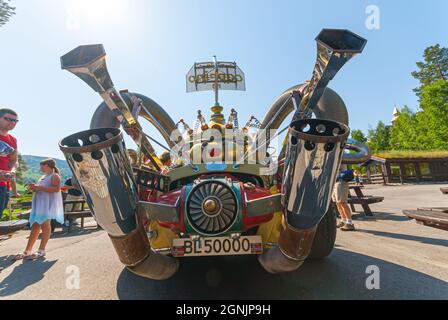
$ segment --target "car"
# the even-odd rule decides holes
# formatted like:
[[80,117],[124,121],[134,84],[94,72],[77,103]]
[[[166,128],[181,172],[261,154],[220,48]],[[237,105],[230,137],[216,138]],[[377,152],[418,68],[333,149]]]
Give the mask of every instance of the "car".
[[[83,80],[105,100],[93,114],[90,129],[65,137],[59,144],[97,222],[108,234],[120,260],[129,270],[143,277],[159,280],[167,279],[175,274],[183,257],[198,257],[218,255],[256,255],[265,270],[272,273],[289,272],[298,269],[307,258],[323,258],[330,254],[334,246],[336,234],[336,208],[331,202],[331,194],[341,163],[358,163],[368,159],[368,147],[347,143],[349,133],[347,109],[341,97],[326,85],[346,62],[355,55],[362,52],[367,40],[347,30],[323,29],[317,37],[317,59],[311,80],[286,90],[270,107],[261,121],[253,116],[241,127],[236,109],[232,109],[226,119],[219,101],[219,90],[245,90],[245,75],[235,62],[214,61],[195,63],[186,76],[188,92],[211,90],[216,94],[209,122],[200,110],[192,128],[181,118],[176,124],[160,105],[144,95],[116,89],[107,70],[104,47],[100,45],[79,46],[61,57],[62,68],[71,72]],[[165,144],[144,133],[138,118],[146,119],[160,132]],[[128,134],[138,146],[138,150],[127,149],[123,134]],[[167,150],[157,157],[153,143]],[[285,137],[276,152],[273,140]],[[279,128],[291,113],[292,121],[283,129]]]

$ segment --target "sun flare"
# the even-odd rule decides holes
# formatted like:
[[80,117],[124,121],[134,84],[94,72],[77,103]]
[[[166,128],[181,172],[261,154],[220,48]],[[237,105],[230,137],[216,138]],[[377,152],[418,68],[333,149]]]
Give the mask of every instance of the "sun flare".
[[86,22],[90,25],[103,25],[107,23],[122,23],[128,20],[127,18],[129,13],[129,2],[122,0],[71,0],[67,10],[69,15],[71,28],[77,29],[80,28],[81,24]]

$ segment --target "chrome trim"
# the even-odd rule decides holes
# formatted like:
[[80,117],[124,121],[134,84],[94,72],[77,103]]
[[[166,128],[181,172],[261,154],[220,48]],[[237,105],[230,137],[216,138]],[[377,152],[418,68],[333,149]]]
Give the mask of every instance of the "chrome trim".
[[[203,180],[197,179],[193,184],[193,186],[190,191],[185,202],[185,216],[191,228],[199,234],[209,237],[221,235],[226,233],[234,226],[238,219],[240,212],[240,202],[232,187],[232,181],[225,179],[207,179]],[[207,216],[202,212],[202,217],[208,220],[213,220],[213,224],[206,224],[206,230],[200,230],[200,226],[197,225],[197,221],[204,223],[200,218],[194,221],[191,216],[191,208],[190,204],[194,196],[195,201],[201,201],[208,196],[213,196],[218,189],[220,193],[223,189],[220,186],[224,187],[224,190],[229,193],[220,194],[221,197],[229,195],[232,199],[226,199],[226,201],[232,200],[232,203],[227,204],[225,210],[231,211],[231,206],[235,207],[234,217],[229,217],[226,212],[219,216],[211,218]],[[217,223],[220,230],[214,231],[216,224]],[[220,227],[224,223],[224,228]],[[211,187],[207,188],[209,184]],[[225,216],[226,219],[222,218]]]
[[140,217],[144,217],[150,220],[164,221],[169,222],[175,222],[179,221],[180,217],[179,205],[180,201],[180,196],[174,205],[165,204],[156,202],[142,201],[137,202],[137,215]]
[[281,204],[281,193],[265,197],[252,200],[249,201],[247,198],[247,193],[245,194],[246,212],[247,217],[255,217],[277,212],[279,211],[283,211],[283,207]]

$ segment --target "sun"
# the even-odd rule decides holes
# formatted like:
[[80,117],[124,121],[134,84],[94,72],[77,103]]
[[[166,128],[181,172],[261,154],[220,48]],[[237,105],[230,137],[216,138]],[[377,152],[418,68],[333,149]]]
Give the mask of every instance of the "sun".
[[70,0],[68,10],[73,17],[79,20],[85,21],[89,23],[89,25],[98,25],[108,23],[121,23],[126,22],[129,11],[129,2],[125,0]]

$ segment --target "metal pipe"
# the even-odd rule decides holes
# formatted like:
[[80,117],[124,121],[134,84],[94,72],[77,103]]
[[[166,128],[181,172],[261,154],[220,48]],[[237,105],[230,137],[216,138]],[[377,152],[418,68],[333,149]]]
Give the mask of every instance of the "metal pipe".
[[310,252],[317,226],[328,210],[331,198],[332,190],[341,163],[344,145],[350,131],[346,125],[332,121],[317,119],[303,119],[292,123],[289,130],[289,136],[286,151],[282,190],[282,203],[284,210],[284,220],[280,234],[279,245],[260,256],[259,261],[266,270],[272,273],[292,271],[298,269]]
[[[130,96],[135,96],[142,100],[142,106],[139,115],[151,123],[160,133],[170,148],[172,148],[175,144],[170,138],[170,136],[175,129],[175,124],[173,120],[160,105],[148,97],[142,94],[129,92],[130,93],[120,93],[129,107],[133,104],[130,101]],[[91,118],[90,129],[114,127],[119,128],[121,125],[105,102],[103,102],[98,107]]]
[[177,271],[178,263],[176,259],[166,257],[160,258],[151,249],[149,241],[137,216],[137,212],[139,207],[136,184],[126,151],[124,140],[120,129],[114,128],[100,128],[76,133],[61,140],[59,147],[63,153],[73,174],[79,185],[89,207],[96,221],[109,235],[121,262],[135,272],[152,279],[165,279],[171,276]]
[[158,158],[149,140],[143,135],[141,126],[132,114],[131,111],[121,95],[115,88],[107,69],[105,58],[106,54],[103,45],[87,45],[77,47],[61,57],[61,68],[69,71],[77,76],[85,82],[102,97],[106,104],[120,123],[122,123],[126,131],[141,149],[142,151],[152,163],[156,170],[161,170],[162,164]]
[[[306,84],[297,85],[290,88],[281,94],[271,106],[262,121],[261,129],[278,129],[289,114],[293,111],[299,112],[305,114],[312,112],[319,119],[323,119],[335,121],[348,125],[349,122],[347,109],[343,101],[337,93],[327,87],[329,82],[349,59],[355,55],[362,52],[367,41],[361,37],[347,30],[331,29],[323,29],[316,38],[317,46],[317,57],[311,80]],[[365,161],[368,148],[357,142],[351,149],[359,151],[355,154],[344,153],[343,163],[360,163]],[[300,103],[296,110],[293,99],[288,100],[292,95],[294,90],[300,93]]]

